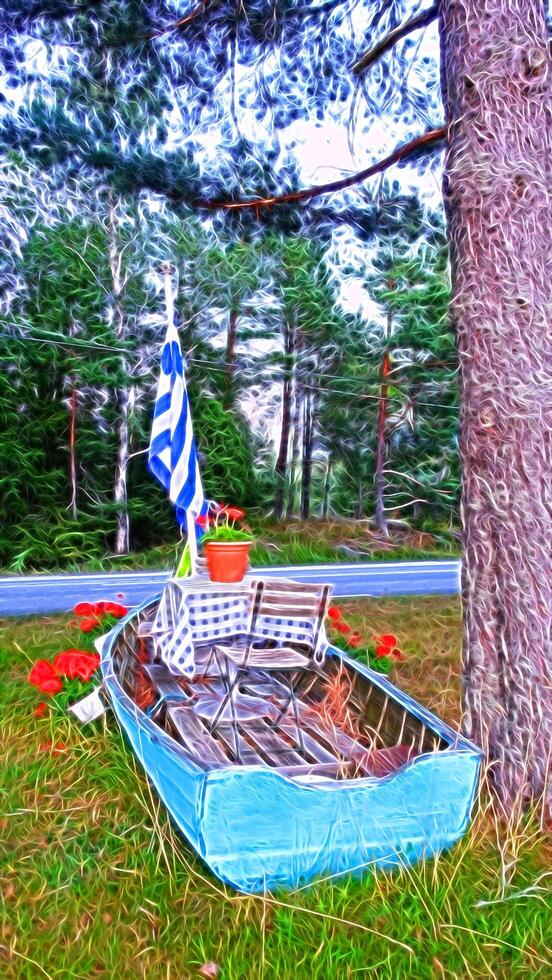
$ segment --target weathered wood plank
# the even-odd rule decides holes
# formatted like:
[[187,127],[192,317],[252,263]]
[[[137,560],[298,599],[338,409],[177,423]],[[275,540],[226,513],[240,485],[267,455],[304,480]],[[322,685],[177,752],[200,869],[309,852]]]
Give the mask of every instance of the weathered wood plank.
[[201,762],[213,766],[228,765],[230,760],[220,743],[213,737],[195,714],[190,706],[170,705],[167,709],[167,718],[177,732],[186,748]]
[[247,742],[240,731],[241,726],[228,723],[218,723],[216,729],[216,733],[226,744],[231,753],[235,758],[236,750],[240,757],[234,761],[246,765],[260,765],[265,766],[266,762],[256,749]]
[[271,765],[276,766],[288,766],[305,765],[308,761],[299,752],[295,750],[280,735],[261,720],[241,726],[248,739],[253,740],[260,750],[264,753]]
[[[338,755],[330,751],[315,738],[302,728],[302,738],[305,751],[319,763],[326,764],[334,763],[341,764],[341,760]],[[296,724],[292,717],[288,715],[278,721],[278,727],[292,738],[296,738]]]

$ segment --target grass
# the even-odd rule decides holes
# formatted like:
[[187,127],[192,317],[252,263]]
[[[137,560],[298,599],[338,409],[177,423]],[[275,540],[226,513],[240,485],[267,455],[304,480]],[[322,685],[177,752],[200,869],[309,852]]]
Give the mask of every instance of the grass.
[[[0,976],[7,978],[144,978],[177,980],[198,976],[202,963],[218,963],[221,978],[318,978],[390,978],[551,977],[552,934],[549,883],[551,848],[530,820],[516,828],[499,825],[484,798],[469,833],[451,852],[412,868],[323,882],[302,891],[263,898],[237,895],[217,882],[174,830],[112,719],[82,729],[62,713],[35,720],[36,693],[25,681],[31,661],[83,643],[64,617],[4,621],[0,646],[1,775],[0,872],[1,903]],[[396,632],[409,660],[396,666],[395,680],[453,723],[458,717],[459,608],[455,600],[436,598],[351,601],[343,604],[348,619],[357,627]]]
[[[395,529],[388,538],[371,531],[367,521],[338,520],[332,521],[313,520],[303,521],[295,519],[280,522],[252,517],[250,522],[254,543],[251,555],[252,564],[259,566],[388,560],[406,560],[459,557],[460,548],[456,533],[448,527],[437,528],[431,533]],[[172,568],[176,565],[181,545],[175,535],[176,540],[122,556],[108,554],[68,560],[62,565],[51,561],[44,567],[31,563],[23,567],[17,564],[7,568],[7,572],[55,571],[99,571]],[[76,549],[75,554],[82,555],[82,550]]]

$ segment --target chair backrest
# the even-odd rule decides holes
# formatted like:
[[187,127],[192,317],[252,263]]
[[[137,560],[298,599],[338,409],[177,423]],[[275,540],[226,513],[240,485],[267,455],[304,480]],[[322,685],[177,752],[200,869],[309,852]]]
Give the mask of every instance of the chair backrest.
[[295,640],[303,643],[307,637],[312,645],[313,654],[316,658],[321,647],[326,644],[324,622],[332,591],[332,586],[325,584],[300,583],[288,580],[274,579],[263,579],[258,582],[254,591],[250,628],[251,632],[269,635],[285,643]]
[[194,649],[243,632],[271,638],[283,646],[293,642],[311,647],[316,660],[322,658],[327,643],[324,628],[324,620],[331,593],[331,586],[298,583],[287,580],[251,578],[236,584],[213,583],[203,577],[170,580],[165,587],[154,622],[144,635],[151,635],[156,657],[175,673],[194,676]]

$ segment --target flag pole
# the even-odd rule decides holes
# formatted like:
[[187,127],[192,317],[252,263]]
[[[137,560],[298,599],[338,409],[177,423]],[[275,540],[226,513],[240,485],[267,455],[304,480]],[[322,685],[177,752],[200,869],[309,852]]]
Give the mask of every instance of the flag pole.
[[[186,525],[187,539],[183,555],[177,570],[177,574],[194,576],[197,572],[198,549],[197,544],[197,534],[194,516],[188,508],[186,515]],[[173,268],[170,263],[164,262],[161,267],[164,277],[164,285],[167,321],[169,325],[175,326],[174,303],[171,275]]]

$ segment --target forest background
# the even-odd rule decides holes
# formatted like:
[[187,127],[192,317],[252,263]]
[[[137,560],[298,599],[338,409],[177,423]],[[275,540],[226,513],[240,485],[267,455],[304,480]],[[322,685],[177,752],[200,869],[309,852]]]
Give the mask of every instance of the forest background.
[[[77,4],[78,12],[69,18],[62,2],[29,16],[23,3],[5,15],[0,133],[4,153],[0,178],[1,231],[0,420],[1,566],[12,571],[107,565],[115,554],[132,564],[158,564],[180,539],[172,508],[146,466],[160,349],[166,327],[162,265],[169,264],[206,496],[243,506],[263,543],[254,558],[267,562],[456,552],[459,490],[457,354],[447,314],[450,288],[443,218],[438,201],[440,155],[301,206],[239,212],[211,206],[214,202],[302,186],[314,133],[329,150],[340,132],[339,153],[371,161],[415,125],[417,115],[439,118],[438,50],[433,30],[404,40],[399,57],[424,73],[424,96],[399,116],[382,79],[376,80],[377,126],[372,97],[349,82],[342,18],[345,10],[360,33],[369,14],[361,4],[335,4],[324,14],[323,99],[312,78],[299,102],[307,55],[280,101],[282,77],[270,54],[261,61],[254,42],[218,38],[222,56],[212,72],[205,71],[205,51],[192,29],[158,30],[158,6],[122,0],[114,4]],[[313,12],[302,26],[315,37],[321,15]]]

